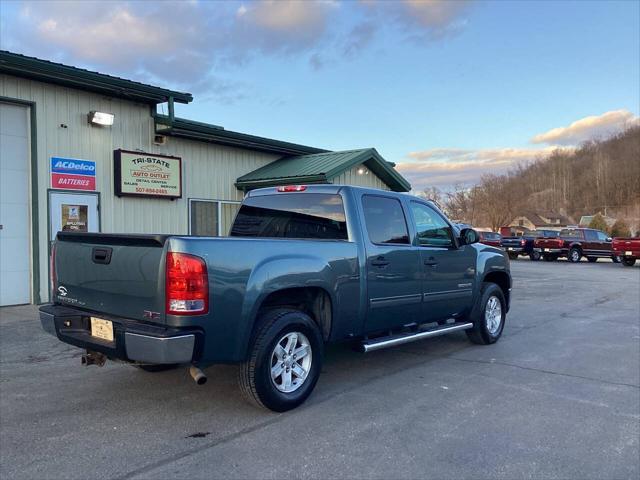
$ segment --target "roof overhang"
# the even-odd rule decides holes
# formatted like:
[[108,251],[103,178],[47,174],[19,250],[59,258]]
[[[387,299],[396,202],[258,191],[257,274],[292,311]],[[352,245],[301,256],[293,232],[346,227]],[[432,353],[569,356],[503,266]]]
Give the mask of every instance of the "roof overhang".
[[172,101],[185,104],[193,101],[193,96],[189,93],[174,91],[75,67],[5,51],[0,51],[0,72],[11,75],[96,93],[152,105]]
[[177,118],[171,120],[169,116],[156,115],[156,131],[160,134],[182,138],[219,144],[284,155],[299,155],[326,152],[326,150],[278,140],[226,130],[219,126]]
[[[287,161],[287,168],[280,170],[280,175],[274,175],[273,163],[237,178],[236,188],[246,191],[258,188],[288,184],[304,184],[329,183],[344,172],[358,165],[363,164],[374,174],[380,178],[391,190],[399,192],[408,192],[411,188],[410,183],[394,169],[391,163],[386,161],[375,149],[371,148],[357,151],[346,160],[325,171],[320,171],[305,175],[297,174],[295,164],[302,166],[304,162],[310,160],[313,155],[305,155],[293,157],[284,157],[276,162]],[[339,155],[344,152],[324,152],[329,156],[333,154]]]

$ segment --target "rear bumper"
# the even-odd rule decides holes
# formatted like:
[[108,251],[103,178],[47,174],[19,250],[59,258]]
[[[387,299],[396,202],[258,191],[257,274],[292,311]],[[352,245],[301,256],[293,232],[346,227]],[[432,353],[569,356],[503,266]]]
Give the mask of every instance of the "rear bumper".
[[561,254],[566,252],[563,249],[559,248],[546,248],[548,247],[541,248],[537,247],[533,250],[543,254]]
[[640,258],[640,251],[636,250],[614,250],[613,254],[621,257],[630,258]]
[[517,254],[523,253],[525,249],[522,247],[502,247],[504,251],[505,251],[508,253],[519,253]]
[[191,363],[197,361],[201,354],[204,335],[200,330],[167,328],[119,318],[111,318],[98,313],[94,315],[111,321],[113,325],[114,341],[110,342],[92,336],[90,328],[91,313],[58,305],[45,305],[39,309],[42,328],[63,342],[82,348],[102,353],[109,358],[132,362],[155,364],[170,364]]

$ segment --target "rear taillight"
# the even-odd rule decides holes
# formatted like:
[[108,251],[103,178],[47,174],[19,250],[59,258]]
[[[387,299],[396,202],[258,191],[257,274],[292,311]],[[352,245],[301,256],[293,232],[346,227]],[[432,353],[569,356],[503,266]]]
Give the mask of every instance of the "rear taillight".
[[168,252],[166,259],[166,313],[174,315],[195,315],[208,313],[209,307],[208,274],[205,261],[199,257],[183,253]]
[[277,191],[280,192],[301,192],[306,190],[308,186],[304,185],[287,185],[285,186],[281,186],[277,187]]
[[525,246],[526,242],[524,239],[523,240],[522,238],[520,242],[521,246]]
[[49,275],[50,277],[50,301],[53,302],[55,297],[55,291],[57,279],[55,266],[56,246],[55,241],[52,245],[50,257]]

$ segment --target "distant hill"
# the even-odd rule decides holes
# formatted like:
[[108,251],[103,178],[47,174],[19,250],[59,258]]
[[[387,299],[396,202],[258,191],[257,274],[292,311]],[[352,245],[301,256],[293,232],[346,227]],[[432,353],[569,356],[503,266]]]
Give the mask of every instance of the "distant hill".
[[518,167],[504,175],[485,175],[475,187],[450,193],[443,203],[453,218],[464,219],[477,225],[485,225],[496,228],[511,220],[515,214],[523,210],[553,211],[576,218],[601,212],[613,217],[626,219],[634,231],[640,228],[640,127],[635,127],[606,140],[589,142],[572,152],[558,150],[546,159]]

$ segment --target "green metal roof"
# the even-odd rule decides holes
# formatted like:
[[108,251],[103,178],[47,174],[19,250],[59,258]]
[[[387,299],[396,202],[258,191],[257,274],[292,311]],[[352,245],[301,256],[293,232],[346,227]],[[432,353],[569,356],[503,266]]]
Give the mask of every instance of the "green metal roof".
[[411,190],[411,186],[393,167],[390,163],[384,160],[374,148],[333,152],[326,152],[288,157],[283,158],[260,168],[237,179],[236,186],[241,189],[246,190],[263,187],[279,185],[286,183],[327,183],[344,172],[357,165],[363,164],[389,186],[390,190],[402,192]]
[[194,97],[189,93],[179,92],[79,68],[6,51],[0,50],[0,73],[8,74],[64,86],[154,105],[166,102],[171,98],[176,102],[188,104]]
[[324,152],[328,151],[308,146],[227,130],[219,126],[178,118],[171,120],[168,116],[156,115],[156,132],[166,135],[220,144],[285,155],[295,155]]

